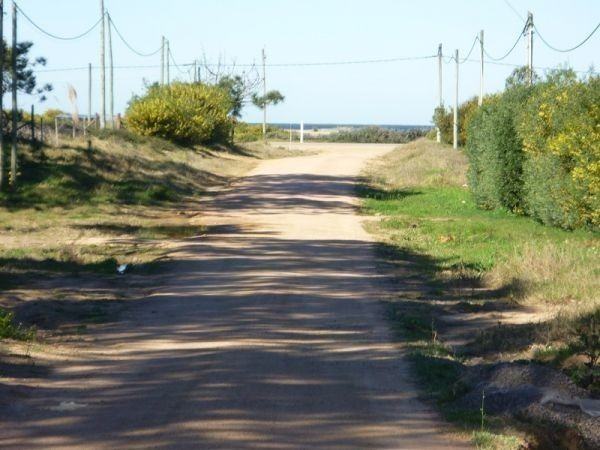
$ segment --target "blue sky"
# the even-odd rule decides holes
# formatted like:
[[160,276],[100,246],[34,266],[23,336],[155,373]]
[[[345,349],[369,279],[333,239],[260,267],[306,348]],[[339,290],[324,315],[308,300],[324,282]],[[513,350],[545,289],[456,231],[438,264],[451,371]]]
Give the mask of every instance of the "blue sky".
[[[140,52],[151,52],[160,46],[161,35],[168,37],[175,60],[181,65],[206,56],[209,63],[218,59],[239,64],[260,62],[261,48],[266,47],[267,63],[334,62],[435,55],[439,43],[443,44],[444,54],[451,55],[457,47],[464,58],[479,30],[485,29],[486,50],[493,56],[501,56],[515,43],[529,9],[534,15],[534,22],[544,38],[556,47],[567,48],[579,43],[600,21],[600,1],[594,0],[493,0],[419,1],[383,0],[306,0],[302,1],[270,0],[105,0],[105,6],[126,39]],[[299,122],[389,124],[428,124],[437,101],[437,59],[346,65],[291,67],[267,67],[267,88],[280,90],[286,97],[285,103],[269,109],[269,122]],[[48,59],[47,71],[37,73],[39,82],[51,82],[55,89],[46,102],[35,108],[58,108],[69,111],[68,84],[73,85],[79,94],[78,108],[82,113],[87,111],[87,70],[61,70],[99,64],[99,28],[77,41],[61,41],[46,37],[20,16],[18,30],[19,40],[33,40],[32,56],[44,56]],[[89,28],[99,17],[99,0],[19,0],[18,5],[41,27],[56,35],[73,36]],[[534,37],[534,66],[555,67],[564,63],[584,72],[596,63],[600,51],[600,29],[583,47],[570,53],[558,53],[547,48],[538,37]],[[144,80],[157,81],[160,75],[159,67],[115,70],[115,110],[122,113],[131,95],[143,92]],[[160,65],[160,55],[143,58],[134,54],[113,34],[114,65]],[[460,66],[460,100],[468,98],[479,92],[479,63],[466,62]],[[485,93],[500,91],[513,67],[486,64]],[[455,65],[450,63],[443,66],[445,104],[454,102]],[[525,38],[521,40],[514,51],[503,63],[522,65],[526,62]],[[99,70],[94,70],[92,110],[99,110]],[[250,105],[244,111],[244,120],[260,122],[262,114]],[[5,1],[5,38],[10,36],[10,2]],[[171,78],[190,80],[188,76],[171,67]],[[34,99],[20,96],[20,107],[28,109]],[[479,59],[477,49],[470,58]]]

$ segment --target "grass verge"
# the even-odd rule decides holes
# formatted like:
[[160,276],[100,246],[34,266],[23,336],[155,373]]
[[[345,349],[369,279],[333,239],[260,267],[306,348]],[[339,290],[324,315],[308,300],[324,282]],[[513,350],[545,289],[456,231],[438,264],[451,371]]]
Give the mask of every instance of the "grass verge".
[[[570,232],[544,226],[530,219],[501,210],[485,211],[477,208],[470,195],[465,176],[468,161],[460,151],[424,140],[419,140],[399,148],[371,164],[365,172],[365,182],[357,191],[363,202],[363,213],[380,218],[367,226],[379,239],[382,259],[400,268],[403,278],[419,279],[419,287],[413,292],[401,287],[397,300],[390,303],[390,314],[404,341],[411,347],[416,376],[426,395],[437,403],[444,416],[472,434],[474,442],[481,448],[518,448],[519,440],[501,419],[489,417],[482,429],[479,415],[457,409],[453,402],[461,393],[461,367],[476,359],[499,361],[506,359],[525,359],[552,364],[568,372],[576,382],[594,392],[599,379],[597,363],[590,363],[600,349],[598,312],[600,307],[600,266],[599,262],[600,236],[596,233],[581,231]],[[525,321],[517,322],[492,320],[459,336],[447,316],[492,315],[507,309],[531,312]],[[443,342],[446,337],[466,339],[467,343],[458,351]]]

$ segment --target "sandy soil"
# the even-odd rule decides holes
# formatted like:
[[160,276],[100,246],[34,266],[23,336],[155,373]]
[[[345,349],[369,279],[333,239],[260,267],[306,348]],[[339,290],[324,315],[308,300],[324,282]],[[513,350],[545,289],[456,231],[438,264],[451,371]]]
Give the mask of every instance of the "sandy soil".
[[363,230],[352,194],[357,175],[365,162],[392,149],[389,145],[304,144],[304,148],[324,150],[317,155],[264,161],[247,177],[206,204],[203,216],[198,220],[210,227],[208,236],[182,241],[175,247],[168,273],[154,279],[155,290],[123,313],[119,321],[96,326],[76,348],[56,349],[57,356],[32,388],[15,382],[2,388],[9,403],[0,408],[0,448],[130,449],[163,448],[250,449],[454,449],[470,447],[458,438],[442,433],[442,424],[429,406],[418,400],[400,347],[393,343],[380,301],[392,291],[387,278],[377,271],[372,238]]

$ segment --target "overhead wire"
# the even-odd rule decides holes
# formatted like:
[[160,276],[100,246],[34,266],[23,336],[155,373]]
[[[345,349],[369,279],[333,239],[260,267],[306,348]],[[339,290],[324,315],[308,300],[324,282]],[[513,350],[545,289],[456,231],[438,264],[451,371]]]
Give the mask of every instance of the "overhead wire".
[[162,45],[156,50],[148,53],[144,53],[137,50],[131,45],[128,42],[124,37],[112,19],[109,13],[107,11],[107,16],[109,21],[109,25],[113,28],[120,39],[129,50],[141,57],[150,57],[155,55],[163,49]]
[[476,44],[479,40],[479,36],[476,36],[473,42],[472,46],[467,55],[467,56],[460,61],[458,62],[461,64],[466,61],[467,61],[471,54]]
[[52,38],[59,40],[63,40],[67,41],[72,40],[76,40],[82,38],[94,30],[102,21],[103,17],[101,17],[88,29],[82,33],[74,36],[68,36],[70,37],[56,35],[44,29],[35,22],[15,3],[15,7],[28,22],[37,29],[44,34]]
[[600,23],[599,22],[589,35],[581,42],[573,47],[566,49],[560,49],[553,46],[546,41],[539,31],[535,24],[533,26],[538,36],[543,43],[548,47],[553,50],[558,52],[565,53],[570,52],[580,47],[586,43],[595,33],[600,27]]
[[[189,70],[187,71],[181,69],[180,67],[177,63],[169,46],[168,54],[167,56],[173,63],[173,64],[177,70],[181,73],[185,75],[189,75]],[[194,64],[192,63],[187,63],[182,66],[188,66]]]
[[[295,67],[302,66],[307,67],[328,65],[359,64],[371,64],[397,62],[411,60],[419,60],[437,58],[437,55],[431,55],[429,56],[417,57],[395,58],[371,60],[332,62],[302,63],[280,63],[266,64],[266,67]],[[68,71],[87,70],[89,66],[74,66],[76,67],[34,69],[35,72],[55,72]],[[148,64],[146,65],[126,65],[114,66],[115,69],[140,69],[161,67],[160,64]],[[256,63],[248,64],[230,64],[206,63],[202,66],[213,67],[256,67]],[[182,70],[182,67],[188,67],[193,66],[194,62],[177,64],[171,51],[169,49],[170,59],[178,70],[183,74],[188,74],[189,70]],[[98,67],[92,67],[95,69]]]
[[522,36],[526,29],[527,25],[526,23],[525,25],[519,34],[517,39],[514,44],[507,53],[505,53],[502,57],[498,58],[494,57],[487,52],[484,46],[484,53],[490,60],[498,62],[503,60],[509,56],[513,51],[516,47],[521,39]]

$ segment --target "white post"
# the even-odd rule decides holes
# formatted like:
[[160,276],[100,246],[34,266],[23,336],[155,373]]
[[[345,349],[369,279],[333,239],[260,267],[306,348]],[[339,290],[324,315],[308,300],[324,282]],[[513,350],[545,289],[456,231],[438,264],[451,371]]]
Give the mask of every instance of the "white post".
[[88,65],[88,111],[87,124],[87,128],[89,128],[91,124],[92,104],[92,65],[90,62]]
[[112,42],[112,34],[111,32],[112,24],[110,16],[107,11],[106,17],[108,22],[108,34],[109,68],[109,101],[110,123],[111,128],[114,129],[115,128],[114,119],[114,76]]
[[453,119],[453,148],[456,149],[458,148],[458,106],[459,84],[459,53],[458,48],[455,52],[456,68],[456,88]]
[[484,30],[481,30],[479,38],[480,42],[480,92],[478,101],[478,105],[481,106],[483,101],[484,91]]
[[[439,105],[440,111],[443,106],[442,89],[442,46],[441,42],[438,47],[438,83]],[[436,126],[436,139],[437,143],[441,143],[441,132],[440,128]]]
[[100,118],[100,128],[103,129],[105,128],[106,118],[106,99],[105,90],[106,86],[105,59],[105,18],[104,1],[102,0],[100,1],[101,17],[101,23],[100,38],[101,42],[100,59],[100,87],[101,103],[100,107],[101,111]]
[[160,86],[164,85],[165,71],[165,38],[166,37],[162,36],[161,41],[161,65],[160,82]]
[[262,57],[263,79],[263,95],[265,102],[263,105],[263,122],[262,126],[263,134],[263,138],[266,139],[266,119],[267,115],[266,92],[266,57],[265,50],[263,47],[262,52]]
[[166,44],[166,84],[170,86],[170,43],[167,39]]
[[530,12],[528,12],[528,22],[527,20],[528,26],[528,66],[529,74],[528,72],[529,81],[529,85],[531,85],[533,80],[533,14]]
[[300,143],[303,144],[304,140],[304,123],[302,120],[300,123]]

